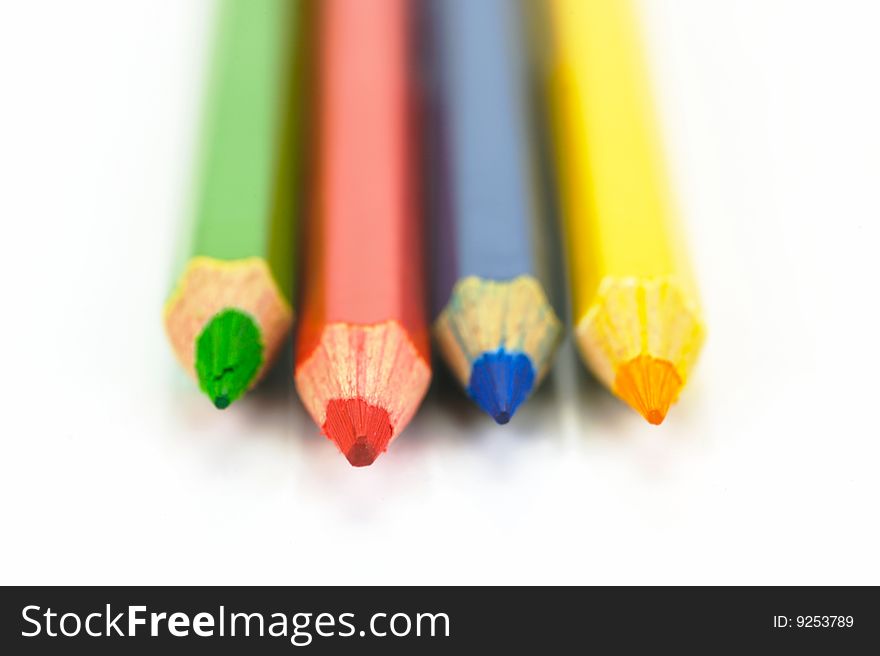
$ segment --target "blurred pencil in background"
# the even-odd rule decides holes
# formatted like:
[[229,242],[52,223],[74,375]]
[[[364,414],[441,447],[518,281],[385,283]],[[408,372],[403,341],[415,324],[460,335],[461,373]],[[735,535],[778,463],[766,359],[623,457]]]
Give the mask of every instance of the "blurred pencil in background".
[[646,68],[642,58],[633,7],[627,0],[550,0],[547,5],[552,43],[549,91],[560,192],[565,226],[576,337],[582,355],[594,374],[610,389],[654,424],[661,423],[684,385],[704,338],[704,329],[686,253],[676,229],[665,170],[652,113]]
[[417,185],[420,174],[415,144],[409,65],[412,4],[407,0],[322,0],[318,5],[317,139],[313,162],[316,177],[305,242],[306,263],[294,378],[302,401],[317,424],[354,466],[370,465],[411,419],[426,392],[430,377],[429,345],[425,315],[422,228]]
[[536,275],[534,231],[541,229],[536,189],[535,166],[527,91],[527,54],[520,3],[507,0],[429,0],[426,6],[430,69],[428,141],[431,165],[428,184],[431,189],[432,260],[434,317],[433,331],[445,361],[476,403],[500,424],[506,424],[548,370],[561,334],[561,325]]
[[298,145],[299,105],[295,101],[302,54],[298,47],[302,5],[299,0],[223,0],[219,4],[218,29],[205,110],[201,157],[195,197],[196,207],[185,264],[165,308],[165,325],[172,347],[183,367],[196,377],[217,408],[225,408],[256,383],[274,359],[292,321],[295,186]]

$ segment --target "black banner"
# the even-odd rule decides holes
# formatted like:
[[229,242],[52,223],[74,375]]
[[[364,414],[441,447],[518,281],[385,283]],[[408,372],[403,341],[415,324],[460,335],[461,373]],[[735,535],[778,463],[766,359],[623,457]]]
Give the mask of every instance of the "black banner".
[[876,588],[801,587],[789,588],[523,588],[298,588],[35,587],[2,589],[0,654],[133,653],[189,654],[203,650],[224,653],[338,653],[379,650],[383,653],[450,653],[461,648],[565,653],[594,649],[622,651],[646,647],[711,654],[721,649],[771,649],[782,652],[862,653],[880,648],[880,604]]

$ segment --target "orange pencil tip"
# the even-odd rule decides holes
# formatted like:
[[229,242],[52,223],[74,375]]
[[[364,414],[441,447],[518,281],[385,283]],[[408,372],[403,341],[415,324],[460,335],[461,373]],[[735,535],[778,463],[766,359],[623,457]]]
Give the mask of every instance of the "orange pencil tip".
[[682,385],[681,380],[674,366],[668,361],[645,355],[641,355],[620,366],[617,371],[614,388],[615,393],[643,416],[651,424],[658,425],[663,422],[671,404],[678,398]]
[[334,399],[327,404],[325,424],[322,428],[324,434],[336,444],[352,466],[359,467],[371,465],[380,454],[386,450],[393,433],[388,413],[385,409],[369,404],[358,398],[351,399]]

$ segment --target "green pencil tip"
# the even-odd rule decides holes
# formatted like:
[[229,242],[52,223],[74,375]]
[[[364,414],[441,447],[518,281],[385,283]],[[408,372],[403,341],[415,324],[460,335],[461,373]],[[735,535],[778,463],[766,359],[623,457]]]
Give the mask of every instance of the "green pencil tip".
[[259,329],[249,316],[237,310],[226,309],[214,316],[197,339],[195,366],[201,389],[211,398],[218,409],[224,409],[244,394],[253,382],[263,362],[263,346]]

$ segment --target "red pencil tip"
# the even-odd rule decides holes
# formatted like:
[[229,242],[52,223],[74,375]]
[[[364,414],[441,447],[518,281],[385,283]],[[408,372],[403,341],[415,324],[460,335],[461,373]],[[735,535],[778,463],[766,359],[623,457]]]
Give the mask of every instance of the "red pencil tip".
[[346,457],[351,465],[357,467],[367,466],[373,463],[379,454],[367,442],[366,436],[360,436],[355,443],[345,454]]
[[325,435],[335,443],[353,467],[359,467],[371,465],[379,455],[386,450],[392,436],[392,429],[388,413],[385,409],[369,404],[358,398],[351,399],[334,399],[327,403],[325,424],[322,429]]

